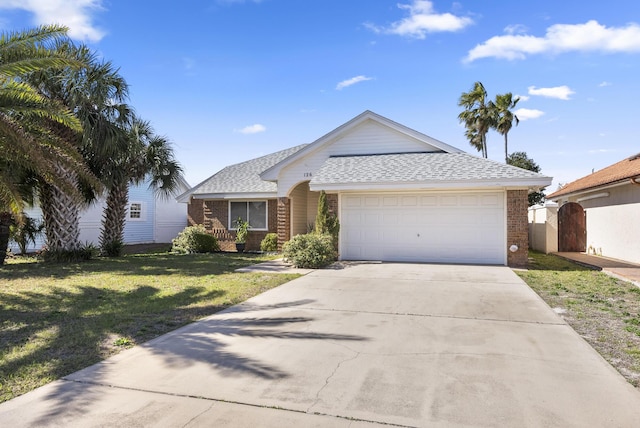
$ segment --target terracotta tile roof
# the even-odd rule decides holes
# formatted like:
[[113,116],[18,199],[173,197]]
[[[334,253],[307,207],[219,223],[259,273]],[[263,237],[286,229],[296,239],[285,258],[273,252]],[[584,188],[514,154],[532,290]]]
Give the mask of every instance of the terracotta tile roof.
[[640,153],[637,154],[577,180],[568,184],[561,189],[547,196],[547,199],[554,199],[564,195],[583,191],[605,185],[611,184],[640,176]]

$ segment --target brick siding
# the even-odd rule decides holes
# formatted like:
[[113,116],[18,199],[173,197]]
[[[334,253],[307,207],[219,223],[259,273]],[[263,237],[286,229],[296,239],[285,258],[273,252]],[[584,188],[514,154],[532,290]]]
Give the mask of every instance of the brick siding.
[[[528,190],[507,190],[507,197],[507,264],[511,267],[526,267],[528,264]],[[518,246],[517,252],[511,252],[508,248],[514,244]]]
[[290,240],[291,226],[290,199],[287,197],[280,197],[277,201],[277,223],[278,245],[278,250],[281,251],[282,250],[282,246],[286,241]]
[[[235,231],[228,231],[229,219],[229,201],[225,200],[200,200],[192,198],[191,202],[188,207],[188,219],[189,225],[193,225],[200,224],[204,225],[206,230],[213,234],[218,240],[221,251],[236,251],[235,240]],[[268,233],[277,233],[277,204],[275,199],[267,201],[268,213],[268,231],[256,231],[250,230],[247,239],[245,250],[250,251],[256,251],[260,250],[260,243]]]

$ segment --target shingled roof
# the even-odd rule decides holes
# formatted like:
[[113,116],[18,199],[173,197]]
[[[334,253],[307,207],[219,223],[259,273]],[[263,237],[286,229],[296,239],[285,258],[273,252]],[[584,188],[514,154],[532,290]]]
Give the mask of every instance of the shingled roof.
[[277,193],[277,184],[269,181],[265,181],[260,178],[260,173],[305,147],[307,144],[297,146],[254,159],[229,166],[226,167],[202,182],[178,198],[179,200],[192,195],[217,195],[235,193]]
[[412,153],[357,156],[341,156],[329,158],[317,172],[311,181],[311,185],[354,183],[385,183],[393,184],[397,183],[464,182],[515,180],[521,179],[529,181],[549,178],[541,174],[464,153],[450,153],[433,152],[429,153]]
[[556,199],[562,196],[570,194],[584,191],[602,186],[616,183],[635,178],[640,177],[640,153],[637,154],[605,168],[588,175],[566,185],[559,190],[547,196],[547,199]]

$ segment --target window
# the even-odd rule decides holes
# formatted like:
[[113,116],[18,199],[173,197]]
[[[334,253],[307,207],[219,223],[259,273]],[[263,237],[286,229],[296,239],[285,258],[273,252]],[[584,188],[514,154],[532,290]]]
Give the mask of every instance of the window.
[[241,202],[230,202],[229,209],[229,230],[235,230],[235,222],[239,217],[246,221],[248,221],[251,229],[258,230],[267,230],[267,201],[245,201]]
[[129,219],[134,220],[144,220],[143,211],[143,204],[140,202],[132,202],[129,206]]

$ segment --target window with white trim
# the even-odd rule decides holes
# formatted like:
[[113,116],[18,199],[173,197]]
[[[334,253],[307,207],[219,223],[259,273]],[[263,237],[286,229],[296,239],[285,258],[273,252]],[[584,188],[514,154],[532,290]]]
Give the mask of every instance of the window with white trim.
[[249,225],[252,230],[268,230],[267,213],[267,200],[262,200],[258,201],[229,201],[229,230],[236,230],[236,222],[238,218],[249,222]]
[[136,221],[140,221],[144,220],[145,216],[144,210],[144,206],[142,202],[131,202],[129,205],[128,216],[129,220]]

